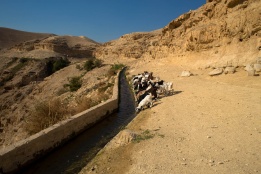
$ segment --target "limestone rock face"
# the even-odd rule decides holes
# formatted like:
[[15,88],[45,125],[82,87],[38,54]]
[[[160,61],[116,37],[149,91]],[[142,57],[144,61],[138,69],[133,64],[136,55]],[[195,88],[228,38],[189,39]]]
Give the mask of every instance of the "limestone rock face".
[[166,26],[158,30],[150,32],[138,32],[125,35],[116,40],[111,41],[104,44],[95,51],[95,56],[98,58],[108,58],[112,57],[129,58],[147,58],[158,59],[168,57],[175,59],[178,63],[183,55],[188,55],[199,54],[197,60],[201,58],[208,61],[211,64],[220,64],[220,66],[225,66],[229,60],[233,66],[243,65],[244,63],[251,62],[260,56],[261,42],[260,38],[261,34],[261,20],[260,16],[261,6],[261,1],[255,0],[207,0],[206,4],[196,10],[191,10],[175,19]]
[[149,32],[140,32],[127,34],[120,37],[119,39],[108,42],[104,44],[95,51],[94,55],[99,58],[114,57],[119,57],[136,58],[140,58],[144,57],[144,55],[148,54],[152,56],[153,57],[155,57],[152,52],[155,45],[157,45],[158,39],[161,32],[161,30],[155,30],[157,31]]

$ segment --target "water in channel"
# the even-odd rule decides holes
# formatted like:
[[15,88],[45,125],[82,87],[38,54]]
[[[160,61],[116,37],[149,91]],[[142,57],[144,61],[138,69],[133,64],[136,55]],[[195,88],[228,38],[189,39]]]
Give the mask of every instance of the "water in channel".
[[135,117],[135,104],[133,96],[125,76],[125,69],[120,74],[120,82],[119,95],[120,99],[118,112],[109,116],[91,128],[82,133],[78,136],[58,149],[28,167],[18,173],[29,174],[57,174],[61,173],[68,174],[74,174],[79,172],[95,155],[100,150],[124,127]]

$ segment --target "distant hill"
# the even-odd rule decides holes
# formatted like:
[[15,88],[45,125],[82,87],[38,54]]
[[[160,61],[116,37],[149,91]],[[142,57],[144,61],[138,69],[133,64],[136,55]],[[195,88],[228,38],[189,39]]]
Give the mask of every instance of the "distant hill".
[[0,27],[0,49],[7,48],[11,47],[22,42],[30,40],[41,39],[51,36],[54,36],[54,34],[48,33],[37,33],[22,31],[17,30],[8,28]]
[[82,58],[83,57],[92,57],[92,52],[97,48],[101,44],[84,36],[59,36],[54,34],[46,33],[36,33],[21,31],[13,29],[6,28],[0,27],[0,45],[1,57],[21,57],[40,58],[44,58],[60,56],[67,55],[70,57]]

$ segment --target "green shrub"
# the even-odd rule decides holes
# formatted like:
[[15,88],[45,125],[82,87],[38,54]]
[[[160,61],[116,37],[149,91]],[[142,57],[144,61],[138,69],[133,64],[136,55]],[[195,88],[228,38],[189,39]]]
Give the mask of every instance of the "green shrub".
[[102,61],[98,59],[89,59],[91,60],[87,60],[84,65],[84,69],[87,71],[89,71],[97,67],[101,67],[102,63]]
[[46,72],[48,75],[48,76],[65,67],[69,65],[70,63],[71,62],[66,59],[59,58],[57,59],[47,60],[46,65]]
[[25,63],[29,61],[31,59],[29,58],[22,58],[18,61],[21,63]]
[[53,73],[69,65],[71,63],[67,60],[63,59],[59,59],[59,60],[54,61],[52,69]]
[[111,69],[117,72],[118,71],[122,69],[125,65],[123,64],[116,64],[112,65]]
[[92,58],[91,60],[87,60],[84,65],[84,69],[87,71],[89,71],[93,69],[94,68],[94,64]]
[[95,59],[94,62],[93,62],[95,67],[101,67],[102,65],[102,61],[98,59]]
[[108,76],[110,77],[116,75],[118,71],[122,69],[125,65],[121,64],[114,64],[112,65],[111,66],[111,67],[108,71]]
[[76,91],[80,88],[81,88],[82,83],[81,78],[81,76],[74,76],[76,77],[71,77],[69,80],[69,84],[65,84],[64,87],[69,87],[69,88],[71,92]]

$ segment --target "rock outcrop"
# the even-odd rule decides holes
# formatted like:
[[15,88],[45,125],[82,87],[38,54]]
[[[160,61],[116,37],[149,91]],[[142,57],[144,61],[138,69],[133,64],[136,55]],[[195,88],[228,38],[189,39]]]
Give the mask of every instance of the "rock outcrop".
[[228,62],[234,66],[243,65],[253,61],[260,56],[261,44],[261,16],[260,18],[261,2],[257,0],[208,0],[206,4],[196,10],[192,10],[180,16],[176,19],[172,21],[162,29],[150,32],[141,32],[124,35],[118,39],[108,42],[104,44],[95,51],[95,56],[99,58],[121,57],[126,58],[147,58],[158,59],[168,57],[175,59],[178,63],[184,55],[193,57],[197,56],[195,62],[198,62],[200,66],[208,64],[218,67],[227,66]]

